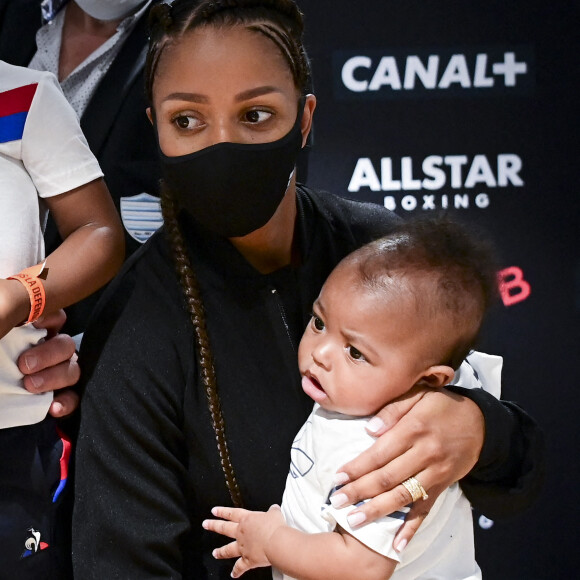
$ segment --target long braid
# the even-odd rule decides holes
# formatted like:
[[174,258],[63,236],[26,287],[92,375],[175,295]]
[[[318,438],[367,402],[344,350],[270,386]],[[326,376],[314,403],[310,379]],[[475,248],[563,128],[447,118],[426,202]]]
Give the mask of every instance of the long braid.
[[216,377],[212,354],[206,325],[204,309],[198,283],[189,258],[177,218],[177,207],[173,197],[166,187],[163,187],[161,203],[167,236],[171,246],[175,267],[180,280],[188,311],[194,329],[198,356],[202,379],[205,390],[221,463],[232,502],[237,507],[243,507],[243,502],[230,457],[225,431],[225,425],[218,394]]

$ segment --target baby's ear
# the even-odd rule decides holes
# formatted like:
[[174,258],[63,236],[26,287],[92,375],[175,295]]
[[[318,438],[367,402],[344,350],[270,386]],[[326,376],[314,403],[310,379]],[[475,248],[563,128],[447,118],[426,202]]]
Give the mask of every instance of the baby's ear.
[[417,384],[433,388],[440,388],[450,383],[455,374],[454,370],[449,366],[445,365],[435,365],[428,368]]

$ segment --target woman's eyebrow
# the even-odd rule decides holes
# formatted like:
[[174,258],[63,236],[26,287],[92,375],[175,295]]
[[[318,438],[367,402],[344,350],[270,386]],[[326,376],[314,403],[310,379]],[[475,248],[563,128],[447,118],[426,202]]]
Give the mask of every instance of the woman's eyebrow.
[[195,93],[178,92],[172,93],[166,96],[162,100],[162,102],[173,100],[177,100],[193,102],[200,103],[208,103],[209,101],[208,97],[204,95]]
[[259,96],[275,92],[280,94],[281,90],[275,87],[271,86],[260,86],[238,93],[235,97],[235,101],[238,102],[250,99]]

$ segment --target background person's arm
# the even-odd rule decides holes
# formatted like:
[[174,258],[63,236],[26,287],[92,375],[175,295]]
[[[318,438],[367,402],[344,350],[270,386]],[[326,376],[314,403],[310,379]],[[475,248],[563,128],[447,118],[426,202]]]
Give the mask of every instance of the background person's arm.
[[[37,73],[30,79],[38,81],[31,85],[34,90],[21,136],[19,157],[26,172],[38,195],[54,218],[63,242],[46,257],[42,277],[46,300],[44,311],[48,314],[73,303],[92,293],[109,281],[118,270],[124,259],[124,242],[121,223],[105,183],[100,168],[85,139],[74,111],[66,99],[55,77],[48,73]],[[0,336],[27,319],[32,308],[24,280],[0,280]],[[25,263],[19,267],[30,268],[35,263]],[[35,254],[40,258],[40,247]]]
[[[49,314],[70,305],[95,291],[111,279],[120,267],[124,258],[124,242],[120,221],[103,180],[100,178],[71,191],[45,199],[46,203],[54,216],[64,241],[45,261],[43,284],[46,297],[45,312]],[[31,300],[23,284],[17,280],[0,280],[0,337],[16,326],[26,320],[31,308]]]

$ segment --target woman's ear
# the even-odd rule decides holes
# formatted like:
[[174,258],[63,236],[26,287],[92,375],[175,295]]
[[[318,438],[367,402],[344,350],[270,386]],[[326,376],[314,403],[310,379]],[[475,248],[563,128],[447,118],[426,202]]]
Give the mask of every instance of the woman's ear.
[[440,388],[450,383],[455,374],[454,370],[449,366],[445,365],[435,365],[428,368],[416,384],[433,388]]
[[313,118],[313,114],[316,106],[316,98],[313,94],[309,94],[306,96],[303,114],[301,123],[302,141],[302,147],[306,146],[307,139],[312,127]]
[[149,107],[146,109],[146,113],[148,118],[152,125],[153,123],[154,125],[153,116],[153,115],[151,107]]

